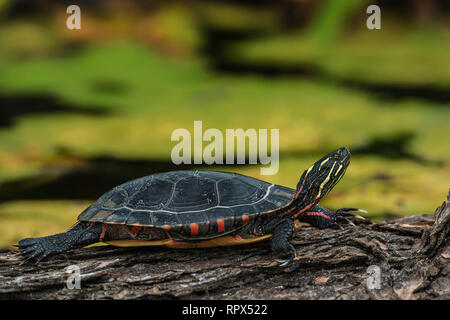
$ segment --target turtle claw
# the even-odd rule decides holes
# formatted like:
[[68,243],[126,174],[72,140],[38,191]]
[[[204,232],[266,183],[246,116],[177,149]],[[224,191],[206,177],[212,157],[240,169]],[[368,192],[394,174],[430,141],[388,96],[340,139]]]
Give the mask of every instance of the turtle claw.
[[278,259],[276,260],[280,263],[279,265],[280,267],[285,266],[290,263],[293,259],[291,258],[287,259]]
[[20,249],[19,254],[25,257],[29,256],[31,253],[35,252],[35,249],[31,248],[23,248],[25,249]]
[[294,247],[291,244],[291,251],[290,256],[286,259],[278,259],[276,260],[280,263],[279,267],[285,266],[291,263],[297,255],[296,256],[296,251]]
[[350,211],[365,213],[368,213],[368,211],[362,209],[356,208],[341,208],[336,211],[337,216],[338,215],[344,217],[357,217],[366,220],[364,217]]
[[337,221],[344,221],[348,224],[353,225],[351,226],[356,226],[351,220],[346,217],[355,217],[359,218],[363,220],[367,220],[367,219],[357,214],[353,213],[354,212],[368,213],[367,211],[362,209],[356,208],[341,208],[336,211]]
[[29,262],[31,260],[35,259],[37,263],[43,259],[51,253],[51,250],[43,243],[44,239],[40,238],[28,238],[22,240],[15,246],[19,248],[19,253],[24,259],[22,264]]
[[339,220],[345,221],[347,224],[351,224],[350,225],[355,227],[356,226],[352,221],[347,218],[343,217],[339,217]]
[[27,256],[24,256],[24,258],[20,264],[22,265],[27,263],[32,260],[35,256],[35,254]]

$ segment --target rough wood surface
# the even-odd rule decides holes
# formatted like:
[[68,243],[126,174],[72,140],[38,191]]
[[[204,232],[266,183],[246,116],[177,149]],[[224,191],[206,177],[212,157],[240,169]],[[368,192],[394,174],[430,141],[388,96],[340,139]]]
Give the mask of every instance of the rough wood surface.
[[[5,299],[181,299],[450,299],[450,252],[449,241],[450,219],[450,191],[447,199],[436,211],[434,215],[417,215],[389,221],[372,223],[366,220],[354,220],[356,226],[347,225],[343,228],[319,230],[311,227],[303,227],[295,233],[293,240],[298,255],[292,264],[286,267],[278,266],[267,242],[246,246],[205,249],[193,249],[175,250],[163,248],[116,248],[107,246],[86,248],[59,255],[38,264],[22,264],[16,257],[5,252],[0,254],[0,298]],[[68,289],[66,283],[70,274],[66,272],[70,265],[79,265],[81,289]]]

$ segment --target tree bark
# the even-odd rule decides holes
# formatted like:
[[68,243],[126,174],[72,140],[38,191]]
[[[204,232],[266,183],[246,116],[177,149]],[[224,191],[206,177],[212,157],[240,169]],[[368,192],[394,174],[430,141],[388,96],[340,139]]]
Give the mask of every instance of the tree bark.
[[[296,231],[292,241],[297,251],[296,259],[287,267],[279,267],[267,241],[251,245],[208,249],[183,249],[177,250],[157,247],[137,248],[116,248],[108,246],[101,246],[79,249],[55,256],[38,264],[28,263],[23,265],[17,256],[4,252],[0,254],[0,299],[231,299],[450,299],[450,251],[449,242],[450,218],[450,191],[446,200],[433,215],[418,215],[382,222],[373,222],[356,218],[352,220],[356,226],[346,225],[340,228],[319,230],[308,225]],[[77,265],[80,271],[80,288],[68,289],[67,280],[76,277],[76,273],[67,273],[67,267]]]

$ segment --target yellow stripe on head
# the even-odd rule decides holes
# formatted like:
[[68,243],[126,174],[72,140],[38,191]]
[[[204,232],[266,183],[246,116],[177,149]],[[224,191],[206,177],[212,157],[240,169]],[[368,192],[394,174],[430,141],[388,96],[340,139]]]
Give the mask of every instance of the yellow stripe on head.
[[313,169],[314,165],[312,165],[307,171],[305,177],[306,178],[311,170]]
[[323,164],[329,161],[329,158],[328,158],[323,161],[321,163],[319,167],[319,171],[320,170]]
[[330,180],[331,174],[333,171],[335,164],[336,166],[336,161],[332,166],[327,176],[320,186],[319,188],[319,192],[316,198],[316,199],[320,197],[321,195],[321,193],[326,183]]
[[339,167],[334,176],[336,177],[341,169],[344,167],[340,164]]

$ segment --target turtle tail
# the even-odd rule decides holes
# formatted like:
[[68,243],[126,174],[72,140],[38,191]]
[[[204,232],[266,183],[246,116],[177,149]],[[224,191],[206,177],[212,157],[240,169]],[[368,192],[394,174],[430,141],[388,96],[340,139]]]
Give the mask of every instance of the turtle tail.
[[66,232],[49,236],[36,238],[27,238],[19,241],[17,247],[18,247],[19,253],[24,259],[23,263],[28,261],[34,259],[38,262],[48,256],[66,251],[71,249],[80,248],[99,241],[102,230],[101,224],[97,223],[79,222]]

